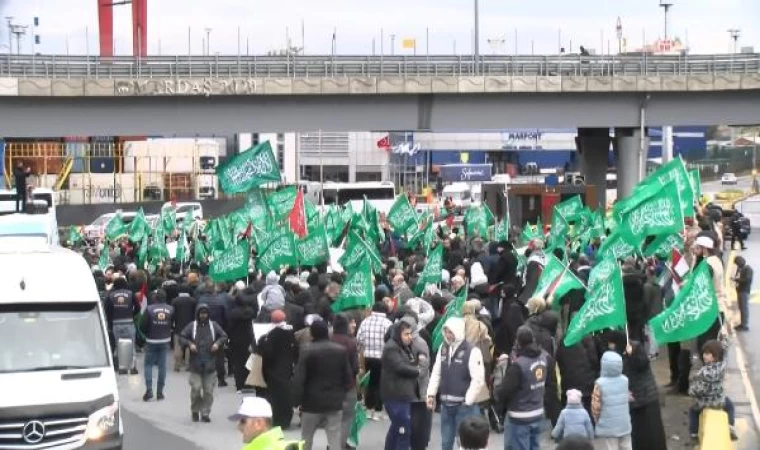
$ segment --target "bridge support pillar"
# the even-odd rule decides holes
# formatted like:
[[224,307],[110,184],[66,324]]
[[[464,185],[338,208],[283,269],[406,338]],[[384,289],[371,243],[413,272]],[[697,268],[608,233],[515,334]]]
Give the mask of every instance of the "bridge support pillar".
[[614,149],[616,161],[617,173],[617,198],[620,199],[627,197],[631,194],[636,184],[643,178],[646,171],[646,164],[649,146],[649,139],[646,135],[646,128],[643,136],[640,128],[616,128],[615,131]]
[[662,136],[661,140],[662,150],[662,163],[663,165],[669,162],[673,159],[673,126],[662,126]]
[[598,205],[587,205],[593,208],[604,208],[606,204],[606,175],[608,167],[608,157],[610,146],[609,128],[578,128],[578,135],[575,140],[577,151],[579,156],[578,160],[580,170],[584,176],[587,184],[596,186],[597,192]]

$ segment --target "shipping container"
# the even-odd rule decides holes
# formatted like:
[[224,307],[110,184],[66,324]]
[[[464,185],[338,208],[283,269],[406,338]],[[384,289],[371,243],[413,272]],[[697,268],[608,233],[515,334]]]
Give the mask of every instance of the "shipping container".
[[8,140],[4,158],[5,166],[9,168],[18,166],[19,161],[23,163],[25,167],[30,167],[32,174],[36,175],[53,174],[59,174],[63,165],[63,143],[56,141],[28,141]]
[[186,201],[195,200],[195,191],[192,180],[192,176],[189,174],[180,174],[164,173],[164,196],[166,201]]
[[70,141],[65,143],[65,156],[73,158],[72,173],[84,173],[87,166],[88,152],[88,144],[85,142],[80,142]]

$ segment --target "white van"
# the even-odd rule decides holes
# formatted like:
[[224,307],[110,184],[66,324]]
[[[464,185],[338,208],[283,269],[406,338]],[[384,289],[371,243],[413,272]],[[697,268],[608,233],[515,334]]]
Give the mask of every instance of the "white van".
[[355,212],[360,212],[363,207],[365,198],[378,212],[387,214],[390,210],[395,201],[396,194],[395,187],[392,182],[387,181],[383,182],[367,182],[345,183],[325,182],[322,191],[324,205],[344,205],[349,202]]
[[468,208],[473,203],[472,194],[472,189],[468,183],[455,182],[444,187],[441,196],[442,206],[446,199],[450,198],[456,210],[462,211]]
[[191,211],[194,220],[203,220],[204,216],[202,203],[197,202],[167,202],[162,207],[162,211],[173,208],[175,212],[177,222],[181,223],[184,219],[188,211]]
[[20,214],[0,215],[0,248],[6,243],[12,241],[24,240],[26,242],[33,241],[49,245],[61,245],[58,241],[58,233],[53,233],[47,214]]
[[61,247],[17,241],[16,245],[5,243],[0,249],[0,339],[5,345],[0,346],[0,449],[27,449],[66,450],[95,448],[113,450],[122,448],[123,434],[119,397],[103,310],[90,269],[81,255]]

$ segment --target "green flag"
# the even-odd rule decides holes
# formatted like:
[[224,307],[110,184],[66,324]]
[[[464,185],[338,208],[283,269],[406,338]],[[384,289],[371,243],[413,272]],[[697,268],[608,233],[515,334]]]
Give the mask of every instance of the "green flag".
[[121,213],[117,213],[107,224],[105,230],[105,236],[108,241],[115,241],[127,232],[127,228],[122,219]]
[[670,190],[669,183],[673,182],[676,190],[676,196],[680,198],[680,202],[682,209],[682,217],[694,217],[694,204],[695,196],[690,177],[682,158],[678,157],[663,165],[639,184],[644,185],[652,184],[662,189]]
[[325,230],[323,224],[319,224],[311,230],[308,235],[302,239],[296,240],[295,244],[298,257],[298,263],[301,265],[312,266],[317,265],[329,260],[329,252]]
[[199,263],[204,262],[207,256],[206,248],[204,242],[198,238],[194,242],[194,255],[193,260]]
[[403,194],[397,196],[392,206],[387,215],[387,220],[395,232],[401,232],[409,227],[413,223],[417,223],[417,214],[408,199],[407,195]]
[[444,325],[447,320],[452,317],[462,317],[462,310],[467,297],[467,287],[461,289],[459,295],[447,305],[445,312],[437,324],[433,332],[433,352],[437,352],[444,341],[443,328]]
[[347,270],[359,263],[365,258],[368,258],[373,273],[380,273],[382,270],[382,261],[376,245],[368,243],[355,231],[351,230],[348,235],[345,253],[339,258],[339,264]]
[[639,251],[639,244],[632,244],[637,241],[622,230],[617,230],[604,240],[597,253],[597,259],[611,258],[615,260],[621,260],[633,255]]
[[98,263],[98,265],[102,271],[104,271],[108,268],[109,264],[109,247],[108,245],[104,245],[102,250],[101,251]]
[[347,439],[346,444],[351,447],[355,448],[359,448],[359,434],[361,430],[367,422],[367,417],[366,410],[361,401],[357,401],[354,406],[354,417]]
[[248,218],[257,228],[265,229],[270,217],[270,213],[266,198],[263,191],[257,188],[254,188],[248,192],[246,203],[244,208]]
[[421,295],[426,285],[440,283],[442,278],[443,260],[443,245],[439,244],[436,248],[428,252],[427,260],[423,271],[418,280],[417,285],[415,290],[417,295]]
[[625,297],[622,281],[622,272],[616,261],[607,259],[595,265],[590,274],[589,288],[586,294],[586,301],[571,321],[564,340],[565,346],[571,346],[581,341],[583,337],[593,332],[609,328],[623,327],[626,323]]
[[507,215],[497,225],[494,233],[494,237],[497,242],[505,241],[509,241],[509,232],[510,224]]
[[238,241],[235,245],[225,251],[217,258],[212,262],[209,270],[209,275],[215,282],[226,281],[232,281],[247,277],[249,273],[250,246],[247,240],[243,239]]
[[161,226],[163,227],[165,234],[170,235],[176,228],[176,212],[174,208],[165,208],[161,210],[160,216]]
[[536,226],[529,224],[531,223],[526,223],[521,234],[521,241],[525,244],[535,239],[543,240],[544,236],[541,223],[539,218]]
[[296,186],[284,186],[275,191],[268,194],[266,198],[267,205],[271,214],[272,222],[277,223],[286,220],[293,207],[296,198],[297,192]]
[[693,169],[688,171],[691,184],[695,199],[696,200],[702,198],[701,181],[701,177],[699,169]]
[[657,256],[663,258],[669,258],[674,248],[681,252],[684,250],[684,242],[683,238],[680,234],[674,233],[675,234],[664,235],[660,235],[649,244],[644,250],[643,255],[647,257]]
[[584,209],[584,204],[579,194],[559,203],[554,206],[554,212],[558,211],[567,222],[571,223],[577,221]]
[[270,182],[280,182],[281,178],[279,166],[272,151],[271,144],[267,141],[257,145],[234,157],[216,168],[216,173],[218,177],[219,185],[224,193],[230,194],[246,192],[254,188]]
[[186,247],[187,243],[186,232],[183,227],[181,233],[177,242],[176,260],[183,264],[186,258]]
[[544,297],[549,295],[553,295],[554,299],[553,305],[555,309],[559,307],[559,299],[572,289],[585,289],[584,285],[566,265],[550,252],[547,258],[547,263],[542,272],[538,282],[536,290],[532,297]]
[[150,232],[150,227],[145,217],[144,212],[142,207],[140,207],[136,215],[132,221],[129,226],[129,240],[133,242],[141,242],[144,236]]
[[186,232],[191,232],[191,230],[194,224],[194,218],[193,214],[192,209],[188,209],[183,219],[182,224],[182,229]]
[[147,258],[149,246],[148,240],[148,236],[149,235],[145,234],[140,242],[137,253],[137,265],[139,269],[144,269]]
[[555,205],[552,216],[552,221],[549,239],[550,245],[564,249],[566,245],[566,239],[570,231],[570,227],[565,217]]
[[68,245],[70,246],[74,246],[78,244],[84,240],[82,235],[78,228],[79,227],[70,226],[69,230],[68,241]]
[[264,273],[272,271],[279,273],[281,266],[295,266],[297,262],[295,243],[294,236],[291,230],[287,227],[281,227],[266,233],[261,233],[261,237],[259,241],[258,256],[256,264],[257,268]]
[[479,205],[471,205],[465,213],[464,218],[466,225],[466,232],[468,237],[474,237],[476,234],[484,239],[488,239],[488,228],[494,221],[493,215],[486,204]]
[[369,308],[372,304],[374,300],[374,289],[373,276],[368,258],[362,258],[362,260],[348,272],[347,278],[342,287],[339,296],[331,306],[332,312],[338,312],[349,309],[360,308]]
[[649,325],[656,341],[660,345],[666,343],[685,341],[700,335],[709,329],[715,322],[719,314],[718,302],[714,288],[710,266],[703,260],[687,279],[684,286],[677,294],[670,307],[649,321]]
[[330,244],[333,246],[337,245],[340,238],[345,227],[346,223],[343,219],[342,215],[336,206],[332,205],[328,208],[326,215],[325,213],[324,222],[325,229]]
[[621,225],[632,238],[640,241],[650,235],[657,235],[677,233],[684,229],[684,217],[675,182],[672,181],[660,189],[657,193],[642,201],[636,206],[622,215]]

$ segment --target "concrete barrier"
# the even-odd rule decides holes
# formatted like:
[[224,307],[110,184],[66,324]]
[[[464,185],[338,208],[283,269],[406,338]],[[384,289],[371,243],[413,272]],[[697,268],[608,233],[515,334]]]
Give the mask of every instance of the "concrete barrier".
[[703,450],[729,450],[734,447],[731,440],[727,413],[722,410],[706,408],[702,411],[700,416],[699,437],[699,448]]

